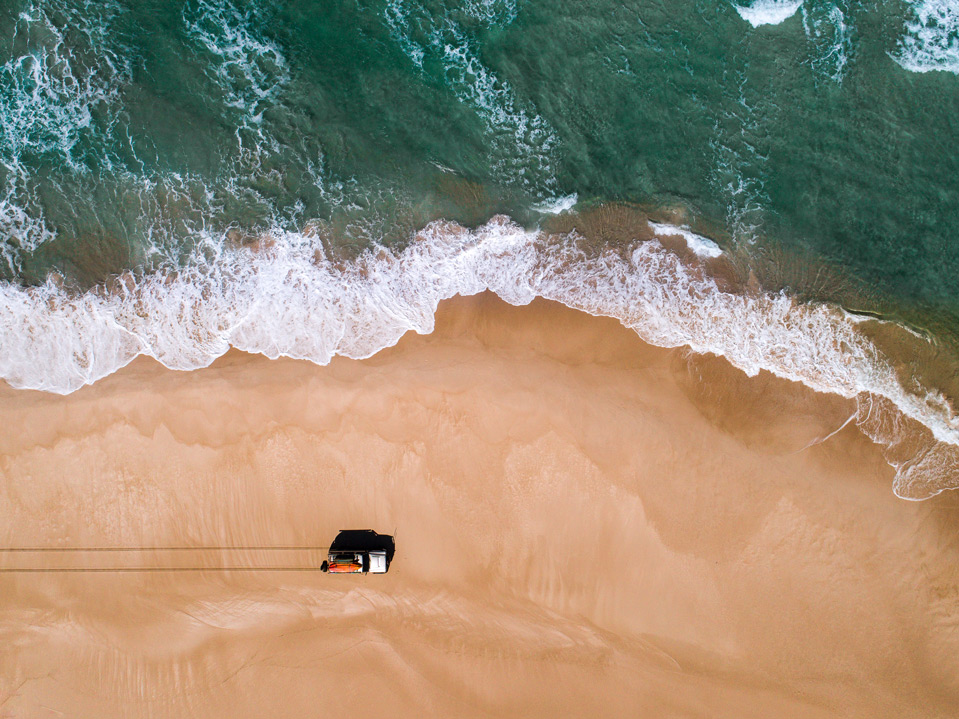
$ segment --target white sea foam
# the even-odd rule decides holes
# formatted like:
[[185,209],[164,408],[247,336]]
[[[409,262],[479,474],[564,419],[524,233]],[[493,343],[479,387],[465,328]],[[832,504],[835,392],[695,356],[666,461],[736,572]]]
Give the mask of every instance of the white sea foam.
[[549,124],[542,116],[523,106],[508,81],[498,77],[484,65],[470,42],[454,24],[448,24],[433,34],[433,44],[440,52],[447,82],[459,101],[473,108],[486,123],[488,133],[497,151],[493,166],[510,181],[547,192],[553,189],[554,180],[551,169],[558,144],[558,139]]
[[959,0],[919,0],[912,3],[912,13],[906,24],[905,33],[900,42],[898,52],[891,57],[904,69],[914,72],[945,71],[959,74]]
[[472,17],[490,26],[504,26],[513,22],[516,18],[518,13],[517,0],[465,0],[462,6],[464,11]]
[[13,201],[9,194],[7,198],[0,198],[0,235],[3,239],[0,254],[10,270],[15,273],[20,268],[20,255],[21,251],[32,252],[43,243],[53,238],[54,234],[47,226],[43,219],[42,215],[31,215]]
[[403,0],[388,0],[384,13],[384,17],[391,36],[396,43],[400,46],[406,56],[422,71],[423,63],[425,56],[425,48],[413,38],[413,30],[411,14]]
[[[422,70],[425,56],[429,41],[422,43],[413,38],[417,35],[427,36],[440,25],[431,13],[429,6],[418,0],[388,0],[384,10],[384,16],[391,36],[413,63]],[[458,11],[467,17],[479,22],[488,27],[505,27],[512,23],[518,15],[518,0],[462,0],[458,7],[454,2],[444,14],[453,15]]]
[[[447,15],[434,17],[422,3],[399,0],[389,0],[384,11],[384,18],[391,37],[420,72],[426,72],[425,59],[429,56],[439,59],[442,69],[442,78],[458,101],[473,110],[484,122],[492,152],[492,166],[502,180],[522,186],[535,195],[548,197],[558,192],[553,171],[559,139],[547,120],[536,112],[529,102],[519,97],[507,79],[501,77],[482,63],[478,41],[470,36],[459,23]],[[516,17],[517,4],[509,0],[470,0],[460,8],[465,14],[488,25],[506,25]]]
[[734,4],[734,6],[739,15],[754,27],[759,27],[765,25],[778,25],[794,15],[802,5],[803,0],[755,0],[751,4],[745,5]]
[[716,258],[723,254],[722,249],[712,240],[692,232],[687,228],[664,223],[656,223],[649,220],[648,225],[657,236],[682,236],[689,249],[700,257],[709,258]]
[[[438,303],[447,298],[490,290],[516,306],[543,297],[595,315],[615,317],[651,344],[719,354],[751,376],[764,369],[818,390],[858,398],[858,425],[886,447],[898,472],[895,489],[902,497],[924,498],[956,484],[949,473],[959,466],[959,422],[947,404],[934,396],[919,397],[902,389],[891,366],[843,311],[824,305],[799,304],[784,294],[738,295],[723,291],[700,268],[686,264],[655,240],[637,244],[627,253],[588,254],[577,235],[549,236],[525,230],[504,218],[497,218],[473,231],[448,222],[432,222],[400,253],[377,247],[347,266],[326,260],[320,242],[305,235],[276,232],[260,250],[239,249],[212,235],[204,238],[187,268],[119,283],[114,291],[97,290],[73,297],[53,281],[33,289],[0,283],[0,375],[16,387],[67,393],[109,374],[141,354],[154,357],[168,367],[186,370],[205,366],[232,347],[273,357],[289,356],[326,364],[335,354],[363,359],[396,342],[406,331],[431,332]],[[905,417],[923,424],[926,436],[906,442]]]
[[735,241],[751,245],[764,235],[765,209],[771,205],[765,185],[765,165],[768,160],[768,136],[760,122],[765,113],[751,104],[746,93],[746,75],[741,71],[738,79],[740,91],[739,101],[730,107],[715,123],[713,137],[708,141],[715,164],[709,180],[714,192],[725,200],[727,224]]
[[[17,46],[25,49],[0,65],[0,158],[7,181],[0,191],[0,228],[3,259],[13,268],[19,265],[21,251],[31,251],[52,237],[35,205],[34,188],[24,156],[43,157],[64,165],[81,174],[85,172],[84,153],[95,155],[95,161],[108,166],[111,159],[104,138],[108,137],[117,117],[119,93],[132,74],[132,63],[112,37],[111,23],[122,11],[115,2],[68,4],[52,0],[35,4],[18,16],[15,28]],[[80,147],[82,138],[87,141],[85,150]]]
[[843,0],[839,0],[834,4],[804,4],[802,13],[804,28],[807,36],[816,48],[816,54],[811,63],[812,69],[826,75],[836,82],[842,82],[852,47],[852,28],[850,24],[847,3]]
[[805,2],[801,0],[754,0],[750,2],[739,3],[733,2],[733,6],[741,18],[756,28],[768,25],[778,25],[792,17],[801,10],[803,25],[807,36],[816,47],[816,56],[810,61],[814,70],[822,72],[837,82],[842,82],[852,43],[848,18],[848,0],[837,0],[833,2]]
[[[264,157],[280,152],[280,142],[264,127],[263,116],[268,109],[277,106],[280,94],[291,78],[289,66],[284,55],[276,44],[267,40],[259,30],[255,6],[241,8],[229,0],[197,0],[184,6],[183,19],[187,33],[208,54],[203,63],[204,72],[216,83],[223,93],[225,105],[238,113],[235,133],[239,160],[233,179],[260,177]],[[238,188],[234,185],[227,190],[236,194]]]
[[109,40],[111,19],[121,11],[110,1],[95,7],[90,4],[78,10],[57,2],[40,3],[19,16],[17,28],[27,51],[0,64],[0,84],[5,90],[0,96],[0,153],[6,164],[19,167],[22,153],[55,154],[60,160],[77,170],[76,146],[80,138],[93,125],[93,111],[99,106],[110,106],[117,98],[121,85],[128,80],[132,71],[129,60]]
[[532,210],[545,214],[552,214],[557,215],[572,210],[578,200],[578,195],[575,193],[572,194],[548,199],[541,203],[532,206]]
[[257,32],[253,11],[241,9],[228,0],[197,0],[185,7],[183,16],[187,32],[213,57],[203,65],[224,92],[227,105],[240,111],[248,122],[258,124],[262,121],[262,112],[274,102],[279,91],[290,80],[288,64],[280,49]]

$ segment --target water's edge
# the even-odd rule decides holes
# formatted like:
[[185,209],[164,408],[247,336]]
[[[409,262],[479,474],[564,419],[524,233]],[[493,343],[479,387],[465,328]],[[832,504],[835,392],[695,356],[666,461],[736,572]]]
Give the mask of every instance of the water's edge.
[[[830,305],[802,303],[783,293],[729,291],[710,274],[710,264],[723,261],[718,245],[683,228],[649,222],[652,239],[639,239],[627,248],[596,250],[576,230],[558,235],[524,228],[499,215],[473,231],[451,222],[435,221],[419,232],[402,252],[376,247],[347,262],[328,257],[319,238],[309,233],[273,233],[253,248],[233,245],[224,237],[207,236],[185,267],[140,277],[128,274],[77,296],[50,278],[44,285],[27,289],[7,283],[0,286],[0,376],[13,387],[67,394],[118,370],[140,355],[151,356],[170,369],[189,370],[206,367],[232,347],[272,358],[284,356],[325,364],[338,355],[360,360],[396,343],[405,332],[431,333],[438,303],[456,295],[472,295],[489,290],[515,306],[541,297],[590,314],[615,318],[650,344],[719,355],[751,376],[764,370],[814,389],[856,399],[858,427],[887,450],[887,458],[897,472],[894,489],[903,498],[922,499],[959,486],[959,422],[946,398],[935,392],[904,389],[891,361],[860,328],[872,320]],[[680,238],[687,248],[675,249]]]

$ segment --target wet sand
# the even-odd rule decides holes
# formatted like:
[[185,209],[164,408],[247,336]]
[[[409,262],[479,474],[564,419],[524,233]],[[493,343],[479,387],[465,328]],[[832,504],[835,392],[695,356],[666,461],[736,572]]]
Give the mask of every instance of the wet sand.
[[[648,346],[613,320],[594,318],[542,300],[518,309],[486,295],[443,303],[432,336],[411,335],[367,361],[335,360],[329,367],[230,353],[208,369],[180,374],[146,359],[68,397],[0,389],[0,547],[326,546],[340,528],[371,528],[396,535],[397,553],[388,575],[357,577],[306,572],[72,573],[0,573],[0,717],[368,717],[399,716],[932,717],[959,714],[959,494],[948,492],[924,503],[904,502],[891,493],[892,469],[852,422],[853,403],[764,375],[750,379],[721,360]],[[0,567],[97,566],[103,556],[0,553]],[[267,551],[187,552],[195,566],[274,562]],[[309,566],[315,553],[290,550],[281,561]],[[160,554],[134,555],[127,563],[187,561]]]

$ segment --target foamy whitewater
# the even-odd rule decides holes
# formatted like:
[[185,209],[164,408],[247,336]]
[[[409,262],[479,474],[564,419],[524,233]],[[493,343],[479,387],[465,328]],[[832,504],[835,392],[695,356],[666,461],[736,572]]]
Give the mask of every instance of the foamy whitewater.
[[849,21],[850,5],[845,2],[806,3],[801,0],[755,0],[749,3],[733,4],[737,14],[754,28],[779,25],[800,12],[805,34],[816,50],[815,56],[808,62],[814,71],[823,74],[838,83],[842,82],[852,49],[851,27]]
[[[172,369],[189,370],[207,366],[231,347],[273,358],[284,356],[326,364],[336,355],[362,359],[396,343],[405,332],[431,333],[439,301],[490,290],[512,305],[525,305],[539,296],[597,316],[613,316],[651,344],[720,355],[751,376],[764,369],[817,390],[857,399],[856,423],[872,438],[887,447],[887,458],[897,471],[894,489],[902,497],[921,500],[954,486],[959,463],[959,423],[944,401],[910,394],[901,387],[889,362],[856,328],[861,319],[832,306],[800,304],[783,294],[740,295],[722,291],[699,264],[713,256],[711,242],[689,266],[655,240],[637,243],[629,251],[588,255],[578,234],[556,236],[527,230],[499,216],[473,231],[442,220],[428,225],[401,253],[377,247],[350,264],[336,264],[324,255],[319,241],[308,234],[274,232],[255,250],[232,247],[220,237],[205,236],[187,267],[136,279],[131,274],[117,279],[116,286],[72,296],[54,280],[28,290],[11,284],[0,285],[0,375],[13,386],[66,394],[109,374],[144,354]],[[699,236],[669,225],[653,225],[661,235]],[[904,417],[922,425],[907,429]]]
[[906,25],[906,33],[900,41],[899,53],[892,58],[904,69],[915,72],[945,71],[959,74],[959,2],[955,0],[920,0],[912,4],[913,15]]
[[757,0],[749,5],[735,5],[735,8],[740,16],[754,27],[759,27],[763,25],[777,25],[794,15],[802,5],[802,0]]
[[648,225],[655,234],[661,236],[673,235],[682,237],[690,250],[700,257],[715,258],[722,255],[722,250],[714,241],[692,232],[687,227],[680,227],[668,224],[649,221]]

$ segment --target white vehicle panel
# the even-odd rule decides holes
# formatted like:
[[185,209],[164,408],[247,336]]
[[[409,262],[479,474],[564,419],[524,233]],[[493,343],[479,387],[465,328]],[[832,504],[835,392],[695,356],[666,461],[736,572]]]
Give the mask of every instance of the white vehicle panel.
[[369,553],[369,573],[387,573],[387,560],[385,551],[373,551]]

